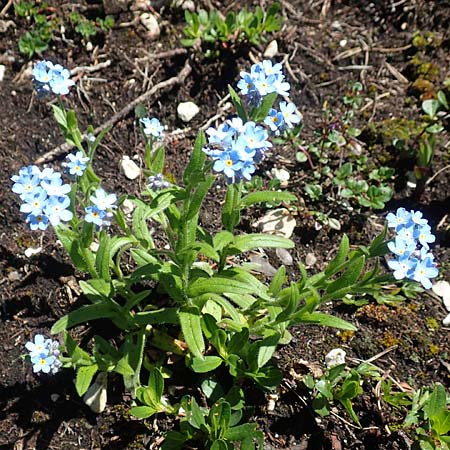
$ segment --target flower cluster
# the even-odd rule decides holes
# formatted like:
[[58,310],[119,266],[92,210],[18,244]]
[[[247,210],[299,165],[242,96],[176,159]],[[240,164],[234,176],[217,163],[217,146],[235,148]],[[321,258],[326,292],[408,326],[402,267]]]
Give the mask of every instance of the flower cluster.
[[140,121],[143,125],[144,126],[143,131],[146,136],[151,136],[160,140],[163,136],[164,127],[161,125],[160,121],[156,118],[141,118]]
[[57,373],[62,364],[59,358],[60,354],[59,347],[59,342],[55,340],[47,339],[41,333],[34,336],[34,342],[30,341],[25,344],[26,349],[29,351],[29,355],[33,364],[33,372],[36,373],[40,372],[53,374]]
[[431,227],[427,224],[428,222],[420,211],[408,211],[403,208],[399,208],[395,214],[391,213],[387,214],[388,227],[394,228],[396,233],[394,240],[388,243],[388,249],[398,257],[388,262],[389,267],[394,270],[393,276],[398,280],[406,278],[419,282],[427,289],[432,288],[431,278],[437,277],[438,273],[433,254],[429,252],[429,243],[435,242],[435,237],[431,232]]
[[276,93],[283,96],[288,96],[290,87],[289,83],[284,80],[284,75],[282,72],[282,64],[278,63],[273,65],[272,61],[267,60],[252,65],[249,73],[244,71],[240,73],[241,79],[236,86],[240,89],[242,95],[246,97],[249,105],[258,107],[260,105],[263,97],[271,93],[277,92]]
[[148,182],[148,187],[150,190],[157,191],[162,189],[166,189],[170,186],[169,182],[165,180],[163,174],[159,173],[157,174],[149,177]]
[[69,77],[71,76],[70,71],[59,64],[54,64],[49,61],[43,60],[35,64],[32,70],[33,82],[39,95],[44,95],[51,92],[57,95],[67,95],[69,92],[69,88],[76,83]]
[[118,207],[114,203],[116,202],[117,198],[115,194],[108,194],[101,188],[97,188],[95,191],[95,195],[91,195],[90,199],[93,204],[94,205],[86,207],[86,212],[85,221],[94,224],[99,228],[103,227],[107,227],[111,225],[111,219],[113,215],[112,210]]
[[21,169],[18,175],[14,175],[11,179],[14,183],[12,191],[20,196],[20,198],[23,202],[19,210],[26,215],[26,221],[32,230],[45,230],[50,223],[54,226],[58,225],[61,221],[70,221],[73,217],[73,213],[68,209],[70,206],[70,199],[68,195],[71,189],[70,185],[64,184],[60,173],[55,171],[51,168],[46,168],[41,171],[36,165],[30,165]]
[[273,145],[268,139],[268,132],[262,127],[251,121],[245,123],[239,118],[233,118],[220,125],[217,129],[211,127],[206,130],[209,145],[204,147],[203,151],[215,160],[213,170],[217,172],[223,172],[226,178],[228,184],[237,182],[243,179],[250,180],[251,176],[255,171],[255,163],[259,162],[263,159],[265,151]]
[[65,157],[69,161],[63,164],[66,168],[67,172],[71,175],[82,176],[87,166],[88,160],[89,162],[89,157],[85,157],[81,151],[76,152],[78,153],[73,154],[69,154]]

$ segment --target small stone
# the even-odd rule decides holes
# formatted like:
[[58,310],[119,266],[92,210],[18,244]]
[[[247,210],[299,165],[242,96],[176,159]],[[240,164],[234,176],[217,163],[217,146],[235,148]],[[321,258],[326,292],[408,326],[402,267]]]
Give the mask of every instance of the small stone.
[[94,47],[93,46],[92,42],[88,41],[90,42],[87,42],[86,46],[86,50],[89,52],[93,50]]
[[137,178],[141,175],[141,170],[134,161],[130,159],[131,158],[127,155],[122,156],[121,165],[121,169],[123,170],[124,174],[128,179],[133,180]]
[[270,411],[274,411],[276,403],[276,402],[279,398],[280,397],[276,394],[269,394],[268,397],[269,400],[268,401],[267,410]]
[[280,181],[282,187],[286,187],[288,184],[288,180],[290,179],[290,175],[288,171],[284,169],[273,168],[271,171],[272,176],[276,179]]
[[130,9],[133,11],[149,11],[152,6],[152,4],[151,0],[135,0],[131,6]]
[[443,280],[441,281],[435,282],[432,287],[433,292],[437,295],[443,299],[443,302],[446,309],[450,312],[450,286],[449,282]]
[[274,40],[270,42],[266,48],[264,53],[263,56],[270,59],[275,57],[278,53],[278,44],[276,40]]
[[286,249],[282,248],[277,248],[276,250],[276,254],[282,263],[282,264],[286,266],[290,266],[293,265],[293,259],[291,255]]
[[341,39],[339,43],[340,47],[345,47],[347,44],[347,40],[345,39]]
[[313,253],[308,253],[305,258],[305,264],[306,268],[310,268],[314,266],[317,261],[317,259]]
[[8,280],[12,282],[17,281],[19,281],[21,279],[20,275],[18,271],[12,271],[8,273]]
[[93,384],[89,388],[85,395],[83,396],[83,400],[86,405],[89,406],[92,411],[96,413],[100,413],[103,412],[106,406],[107,398],[107,372],[100,372],[97,376]]
[[285,237],[287,238],[291,237],[296,226],[296,221],[294,217],[290,215],[289,211],[285,208],[281,208],[272,210],[256,221],[251,225],[260,228],[263,233],[267,233]]
[[183,102],[178,105],[177,110],[178,115],[183,122],[188,122],[192,120],[199,112],[199,107],[194,103],[189,101],[187,102]]
[[27,248],[24,253],[26,257],[30,257],[41,252],[42,251],[42,247],[33,248],[31,247],[29,248]]
[[90,246],[89,247],[90,250],[95,253],[98,251],[99,247],[99,243],[97,242],[92,242]]
[[149,13],[145,12],[140,15],[140,21],[142,24],[147,30],[146,37],[152,40],[159,38],[160,34],[160,28],[156,17],[153,15]]
[[51,400],[54,402],[56,402],[60,397],[60,395],[56,393],[54,393],[50,395]]
[[345,363],[346,352],[342,349],[340,348],[336,348],[332,350],[325,356],[325,362],[328,369],[335,366],[342,364],[346,364]]
[[3,81],[5,73],[6,68],[5,65],[0,65],[0,82]]
[[134,203],[131,200],[127,199],[126,198],[122,204],[122,210],[126,216],[132,213],[135,207]]

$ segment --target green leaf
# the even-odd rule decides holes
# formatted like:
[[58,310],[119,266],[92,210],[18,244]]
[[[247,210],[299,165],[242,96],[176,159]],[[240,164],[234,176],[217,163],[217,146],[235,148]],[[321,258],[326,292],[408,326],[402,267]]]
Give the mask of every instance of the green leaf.
[[56,105],[52,105],[52,106],[54,117],[56,121],[61,127],[66,128],[67,128],[67,124],[66,111]]
[[339,298],[345,294],[347,290],[351,288],[359,278],[363,269],[365,265],[365,256],[358,256],[351,260],[345,272],[338,278],[333,282],[328,285],[326,289],[326,299]]
[[284,283],[286,282],[286,268],[282,265],[277,271],[273,277],[270,284],[268,291],[270,295],[276,296],[278,295],[282,288]]
[[188,296],[192,298],[197,297],[203,294],[212,293],[221,294],[225,293],[238,294],[250,294],[254,292],[253,286],[249,286],[248,283],[230,278],[224,277],[219,275],[214,277],[198,279],[190,283],[187,289]]
[[256,191],[248,194],[241,199],[241,209],[255,204],[268,202],[267,203],[275,204],[282,202],[294,202],[297,200],[296,196],[291,193],[284,191]]
[[214,403],[210,410],[209,415],[209,423],[211,424],[212,430],[215,435],[219,437],[223,436],[223,433],[228,429],[231,416],[231,408],[229,403],[223,400],[219,400],[218,402]]
[[278,95],[275,91],[263,97],[262,101],[259,107],[252,110],[251,115],[251,119],[256,122],[262,122],[266,118],[276,99]]
[[229,244],[234,241],[234,237],[233,234],[228,231],[224,230],[215,235],[213,239],[213,244],[214,248],[216,251],[220,251]]
[[202,130],[200,130],[198,135],[194,144],[194,148],[190,159],[184,171],[183,176],[183,181],[185,185],[189,185],[192,181],[192,177],[198,172],[202,172],[203,170],[206,157],[205,153],[201,150],[206,143],[206,139],[204,134]]
[[134,315],[133,319],[136,324],[140,326],[145,326],[149,324],[162,324],[166,323],[171,324],[178,324],[178,308],[172,307],[174,308],[162,308],[157,310],[149,311],[139,312]]
[[130,409],[130,414],[141,419],[144,419],[149,417],[159,412],[160,411],[152,406],[135,406]]
[[443,385],[439,383],[436,383],[429,397],[429,399],[423,409],[426,415],[426,418],[430,419],[440,414],[442,410],[447,410],[447,396],[446,391]]
[[234,243],[234,247],[235,247],[242,252],[248,251],[257,248],[294,248],[294,243],[290,239],[282,237],[269,234],[260,233],[258,234],[254,234],[242,235],[235,237]]
[[151,165],[152,170],[156,173],[162,173],[164,168],[165,156],[165,151],[163,146],[159,146],[155,151],[152,157],[152,167]]
[[160,404],[164,389],[164,380],[162,375],[159,369],[156,368],[151,371],[149,379],[148,387],[148,391],[151,399],[154,404]]
[[82,291],[92,302],[96,303],[100,302],[105,299],[109,298],[111,294],[111,283],[102,279],[91,279],[87,281],[80,281],[79,285]]
[[108,234],[103,230],[100,235],[99,247],[97,251],[95,264],[100,278],[104,280],[109,281],[111,278],[109,269],[109,265],[111,260],[111,240]]
[[271,358],[277,347],[280,337],[280,333],[275,333],[271,335],[258,342],[259,347],[257,357],[257,364],[258,368],[262,368]]
[[204,373],[212,371],[221,365],[222,361],[223,361],[221,357],[217,356],[205,356],[202,358],[194,357],[192,361],[192,369],[197,373]]
[[191,353],[195,356],[201,359],[203,358],[203,354],[205,347],[201,326],[200,313],[196,307],[192,307],[180,309],[179,316],[181,327],[185,340]]
[[350,331],[356,331],[357,329],[354,325],[342,319],[324,313],[312,312],[314,313],[303,312],[303,311],[293,315],[290,319],[291,319],[291,323],[307,323],[319,325],[323,326],[327,326]]
[[138,266],[142,267],[148,264],[159,265],[159,263],[158,259],[148,253],[148,251],[141,249],[131,249],[130,253],[132,257]]
[[237,112],[239,117],[243,120],[244,123],[247,122],[247,115],[244,107],[243,107],[241,99],[234,89],[233,89],[231,85],[229,85],[228,88],[232,102]]
[[218,439],[213,442],[210,448],[210,450],[229,450],[229,448],[227,444],[224,440],[220,439]]
[[329,262],[325,270],[325,275],[328,277],[334,275],[341,265],[346,259],[349,251],[349,242],[348,235],[344,234],[337,252],[335,256],[331,262]]
[[97,363],[89,366],[82,366],[78,368],[77,372],[75,385],[77,393],[80,397],[85,394],[89,387],[91,383],[93,377],[98,370]]
[[184,397],[182,400],[181,405],[186,412],[186,417],[189,424],[198,429],[204,429],[206,426],[204,414],[198,405],[194,397]]
[[93,320],[104,318],[112,318],[118,313],[108,304],[97,304],[83,306],[77,310],[73,311],[59,319],[53,326],[51,330],[52,335],[65,330],[81,323],[84,323]]

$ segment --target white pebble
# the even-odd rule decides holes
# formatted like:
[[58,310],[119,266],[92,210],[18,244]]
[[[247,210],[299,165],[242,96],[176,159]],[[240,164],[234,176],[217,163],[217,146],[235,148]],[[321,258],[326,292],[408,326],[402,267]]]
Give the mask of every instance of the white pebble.
[[0,65],[0,82],[3,81],[5,73],[6,68],[5,65]]
[[140,20],[142,24],[147,30],[146,36],[150,39],[155,40],[153,39],[157,39],[160,35],[160,28],[156,17],[153,15],[149,13],[145,12],[140,15]]
[[199,112],[199,107],[194,103],[189,101],[187,102],[183,102],[178,105],[177,110],[178,115],[183,122],[188,122],[192,120]]
[[130,159],[131,158],[127,155],[122,156],[121,165],[121,169],[123,170],[124,174],[128,179],[133,180],[139,177],[141,173],[141,170],[134,161]]
[[265,58],[269,58],[270,59],[275,57],[278,53],[278,44],[276,40],[272,40],[268,45],[263,55]]

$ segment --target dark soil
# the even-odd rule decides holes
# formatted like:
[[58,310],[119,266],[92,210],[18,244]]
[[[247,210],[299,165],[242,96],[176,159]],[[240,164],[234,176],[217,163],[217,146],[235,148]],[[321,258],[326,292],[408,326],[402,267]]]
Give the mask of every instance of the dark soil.
[[[275,59],[288,61],[292,98],[304,115],[304,136],[310,137],[321,122],[321,108],[325,100],[334,108],[348,89],[348,81],[361,81],[366,95],[357,121],[364,131],[360,142],[372,165],[382,158],[397,169],[396,195],[384,212],[344,212],[327,203],[319,209],[341,219],[342,230],[337,232],[324,227],[318,231],[307,197],[303,195],[307,166],[295,162],[296,147],[286,145],[276,148],[262,166],[261,174],[275,166],[287,168],[291,174],[290,188],[299,198],[294,256],[295,262],[312,253],[316,256],[309,272],[320,270],[336,249],[344,230],[353,244],[367,244],[382,226],[385,212],[403,206],[422,210],[438,236],[433,250],[440,265],[441,279],[450,279],[449,242],[450,185],[448,168],[439,173],[449,162],[448,143],[445,133],[435,156],[433,170],[436,175],[418,202],[403,180],[409,162],[398,157],[382,137],[383,124],[392,119],[420,120],[420,101],[433,95],[450,75],[449,5],[446,0],[324,1],[282,1],[283,27],[276,35],[280,51]],[[18,50],[18,38],[29,28],[26,19],[15,17],[13,6],[0,19],[15,23],[0,33],[0,63],[6,66],[5,78],[0,83],[0,209],[0,339],[3,348],[0,369],[0,449],[157,449],[162,441],[162,432],[173,424],[163,416],[144,423],[130,419],[119,379],[110,379],[107,409],[95,416],[76,394],[71,371],[65,370],[53,377],[33,375],[30,365],[23,362],[24,344],[37,332],[48,333],[53,323],[79,303],[76,282],[79,278],[52,233],[32,233],[19,216],[18,203],[10,191],[12,175],[63,142],[46,103],[36,99],[30,79],[30,63]],[[267,410],[267,397],[256,392],[254,418],[264,430],[267,448],[305,449],[408,450],[411,443],[404,431],[390,432],[388,426],[397,420],[391,409],[380,399],[374,384],[364,384],[364,393],[354,404],[363,428],[355,427],[342,408],[325,418],[314,416],[308,396],[297,379],[315,365],[322,365],[325,354],[334,347],[343,347],[353,363],[381,355],[373,362],[395,380],[415,388],[438,382],[450,387],[448,360],[450,352],[449,329],[440,325],[446,313],[441,300],[432,294],[421,294],[395,307],[371,303],[363,307],[336,307],[334,312],[359,327],[355,334],[305,325],[294,329],[292,342],[278,351],[275,360],[285,375],[274,410]],[[77,112],[83,130],[88,123],[98,126],[154,84],[178,74],[189,56],[193,71],[183,84],[158,93],[147,102],[148,111],[168,127],[167,172],[178,180],[188,158],[198,128],[217,113],[219,101],[227,94],[227,84],[235,84],[240,70],[250,67],[249,59],[261,60],[264,47],[229,45],[219,59],[207,59],[190,49],[187,53],[161,58],[152,55],[178,48],[184,24],[182,11],[164,6],[157,10],[162,31],[159,40],[148,40],[144,27],[135,21],[130,2],[108,1],[116,26],[93,39],[94,49],[89,52],[76,34],[58,35],[42,57],[72,68],[93,65],[110,60],[110,66],[92,73],[80,72],[76,89],[64,101]],[[118,170],[122,155],[143,155],[134,113],[115,124],[99,149],[95,167],[108,191],[138,193],[145,180],[131,182]],[[187,128],[176,116],[176,105],[189,99],[200,105],[200,112]],[[100,1],[50,2],[61,16],[81,6],[104,12]],[[410,61],[418,55],[437,69],[427,77],[427,90],[418,82],[418,70]],[[410,45],[415,31],[432,32],[434,42],[421,51]],[[216,226],[218,198],[209,198],[202,218],[205,225]],[[223,10],[241,8],[242,1],[211,2]],[[29,258],[23,254],[27,248],[42,246],[42,252]],[[244,220],[244,227],[262,213],[255,209]],[[58,165],[65,155],[61,155],[50,163]],[[176,128],[184,129],[181,134],[169,134]],[[129,3],[121,10],[112,6]],[[271,254],[273,265],[281,262]]]

